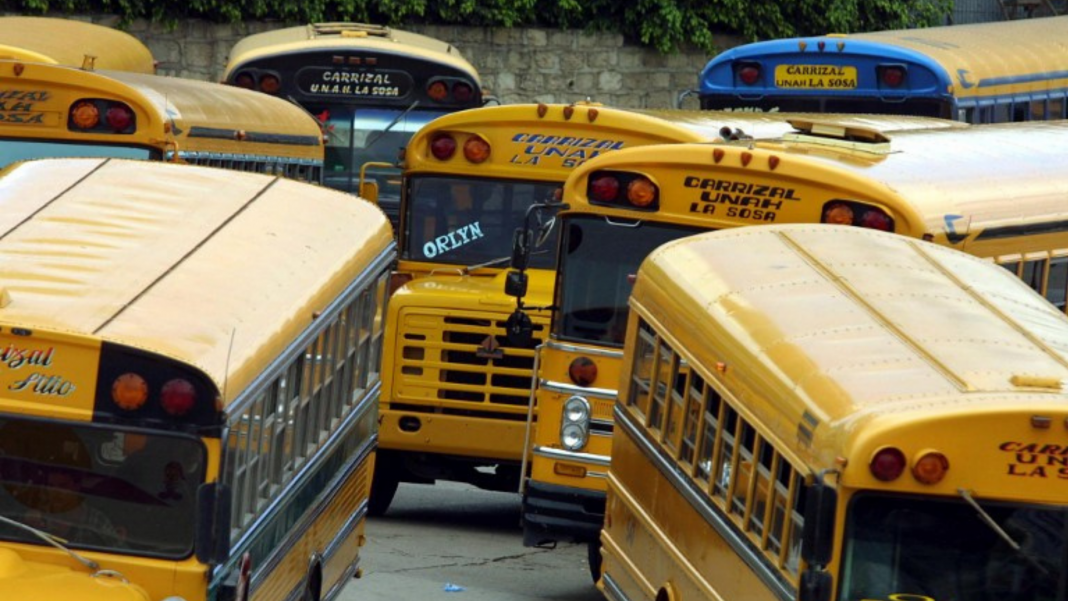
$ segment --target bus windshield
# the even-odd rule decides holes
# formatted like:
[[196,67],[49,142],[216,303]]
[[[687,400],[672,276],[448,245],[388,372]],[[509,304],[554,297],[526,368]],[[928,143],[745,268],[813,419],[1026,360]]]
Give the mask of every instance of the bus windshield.
[[965,599],[976,601],[1003,599],[1018,601],[1055,601],[1064,598],[1058,595],[1059,578],[1065,573],[1068,544],[1068,510],[1063,507],[1008,504],[977,500],[983,510],[1020,549],[1014,549],[1007,540],[972,507],[963,500],[935,500],[865,493],[853,501],[849,512],[839,600],[911,598],[944,600]]
[[85,144],[23,140],[0,139],[0,169],[18,161],[46,158],[87,158],[106,157],[142,160],[151,160],[160,158],[152,156],[152,152],[147,148],[106,144]]
[[664,243],[707,230],[648,221],[631,221],[592,215],[572,217],[566,220],[563,244],[564,253],[560,261],[556,304],[559,308],[559,319],[554,320],[557,336],[573,341],[596,342],[622,346],[628,314],[628,300],[639,265],[649,253]]
[[[331,188],[357,192],[361,166],[368,162],[397,163],[399,151],[406,146],[411,135],[434,119],[449,112],[441,110],[377,109],[348,106],[335,106],[318,113],[326,128],[325,169],[324,184]],[[391,199],[395,204],[400,196],[401,171],[397,169],[368,169],[369,178],[378,182],[380,199]]]
[[[533,203],[551,201],[560,183],[423,176],[412,176],[409,181],[405,258],[416,261],[431,260],[437,263],[471,266],[510,257],[515,229],[523,226],[527,210]],[[556,228],[545,238],[531,256],[530,267],[550,270],[555,265]]]
[[[71,547],[122,552],[153,557],[180,559],[192,554],[196,489],[205,479],[206,449],[198,439],[179,435],[122,431],[89,425],[6,418],[0,420],[0,516],[65,540]],[[40,544],[40,540],[25,529],[0,522],[0,539]]]

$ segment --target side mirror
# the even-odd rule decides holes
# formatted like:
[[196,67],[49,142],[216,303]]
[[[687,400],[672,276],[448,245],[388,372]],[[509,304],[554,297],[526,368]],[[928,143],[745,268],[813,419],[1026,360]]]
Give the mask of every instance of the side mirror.
[[802,535],[801,555],[803,560],[811,566],[823,566],[830,562],[834,544],[834,524],[837,501],[837,491],[821,481],[821,477],[817,475],[817,481],[808,487],[806,491],[804,523]]
[[379,190],[377,181],[360,181],[359,196],[364,199],[372,203],[377,204]]
[[506,295],[517,298],[522,298],[527,294],[528,280],[528,276],[525,272],[517,271],[509,271],[506,276],[505,283],[505,287],[504,291]]
[[199,486],[197,490],[196,515],[196,528],[194,545],[196,558],[203,563],[223,563],[230,555],[230,521],[232,497],[229,487],[216,483],[206,483]]

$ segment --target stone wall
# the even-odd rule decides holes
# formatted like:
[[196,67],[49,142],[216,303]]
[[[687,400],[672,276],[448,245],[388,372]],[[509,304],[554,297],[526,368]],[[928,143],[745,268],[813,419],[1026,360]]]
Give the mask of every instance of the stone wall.
[[[629,108],[667,108],[673,106],[679,92],[696,86],[699,72],[711,56],[692,48],[673,55],[663,55],[652,49],[625,42],[621,35],[570,30],[522,29],[498,29],[454,26],[414,26],[404,28],[454,44],[479,71],[484,86],[504,103],[533,102],[571,102],[588,98],[608,105]],[[280,23],[215,24],[201,21],[187,21],[172,29],[145,22],[135,22],[126,30],[146,43],[156,57],[162,74],[216,81],[221,78],[229,50],[236,41],[247,35],[285,26]],[[739,44],[740,40],[720,36],[720,49]],[[113,26],[118,19],[111,17],[92,18],[97,23]],[[697,101],[691,100],[684,106],[695,109]]]

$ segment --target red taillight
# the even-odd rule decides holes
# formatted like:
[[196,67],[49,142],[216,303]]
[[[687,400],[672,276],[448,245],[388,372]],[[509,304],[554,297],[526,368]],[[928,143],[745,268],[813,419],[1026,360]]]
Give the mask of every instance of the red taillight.
[[112,382],[111,396],[115,404],[122,409],[129,411],[137,410],[145,404],[148,396],[148,385],[144,378],[133,372],[120,375]]
[[894,88],[901,86],[904,82],[906,73],[904,68],[900,66],[885,66],[879,68],[879,79],[884,86]]
[[590,181],[589,186],[588,193],[591,200],[603,202],[611,202],[615,200],[619,194],[620,184],[619,180],[612,176],[604,175]]
[[852,208],[847,203],[831,203],[825,207],[822,220],[823,223],[845,225],[852,225],[854,216]]
[[430,146],[431,153],[437,160],[448,160],[454,155],[457,147],[457,143],[454,137],[449,134],[437,134],[431,139]]
[[738,76],[742,83],[749,85],[753,85],[757,83],[760,78],[761,70],[758,64],[745,64],[740,66],[737,72]]
[[232,85],[247,89],[255,89],[255,79],[249,72],[239,72],[233,79]]
[[483,162],[489,158],[491,150],[489,142],[479,136],[475,135],[467,139],[463,146],[463,152],[466,159],[472,163],[479,164]]
[[94,103],[87,101],[80,101],[73,106],[70,111],[70,121],[77,129],[91,129],[95,127],[99,124],[100,118],[99,110]]
[[194,407],[196,400],[196,392],[194,387],[189,381],[182,379],[173,379],[164,384],[161,390],[160,403],[165,412],[173,416],[180,416],[187,413]]
[[917,459],[912,467],[912,473],[915,479],[924,484],[935,484],[939,482],[943,479],[948,468],[948,460],[942,453],[935,451],[927,451]]
[[281,86],[280,80],[276,75],[270,74],[266,74],[260,77],[259,86],[260,91],[269,94],[275,94],[280,90]]
[[448,88],[445,82],[441,81],[436,81],[430,83],[427,87],[427,93],[430,98],[435,101],[440,102],[444,101],[448,96]]
[[893,224],[891,219],[886,213],[879,209],[874,208],[870,208],[861,217],[859,225],[862,227],[884,231],[893,231]]
[[129,108],[123,105],[116,105],[108,108],[105,114],[105,120],[109,127],[115,131],[120,132],[126,130],[133,122],[133,113]]
[[904,454],[901,450],[894,447],[884,447],[875,453],[870,463],[870,471],[875,478],[881,481],[887,482],[892,481],[900,477],[906,466],[906,459]]
[[453,99],[459,103],[465,103],[470,101],[473,96],[473,89],[469,84],[462,82],[458,82],[453,87]]
[[597,365],[593,361],[586,357],[578,357],[569,364],[568,372],[570,379],[576,384],[583,387],[587,387],[593,384],[596,380],[598,373]]
[[640,177],[631,181],[627,186],[627,199],[633,206],[645,208],[649,206],[656,200],[657,194],[657,188],[648,178]]

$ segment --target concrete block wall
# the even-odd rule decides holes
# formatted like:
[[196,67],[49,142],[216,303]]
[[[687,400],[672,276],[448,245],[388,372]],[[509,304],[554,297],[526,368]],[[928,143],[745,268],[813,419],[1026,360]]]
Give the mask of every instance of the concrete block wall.
[[[484,86],[504,103],[535,102],[571,102],[588,98],[607,105],[628,108],[670,108],[681,90],[696,87],[698,75],[711,56],[697,49],[685,49],[673,55],[662,55],[653,49],[628,43],[618,34],[585,32],[576,30],[500,29],[472,27],[411,25],[403,28],[451,43],[478,69]],[[134,22],[126,31],[145,42],[157,58],[161,74],[214,81],[220,80],[231,46],[246,35],[286,26],[282,23],[252,22],[237,24],[217,24],[190,19],[173,29],[141,21]],[[721,50],[742,43],[740,39],[724,36],[718,38]],[[116,17],[89,17],[99,24],[115,26]],[[686,102],[686,108],[696,108],[696,100]]]

